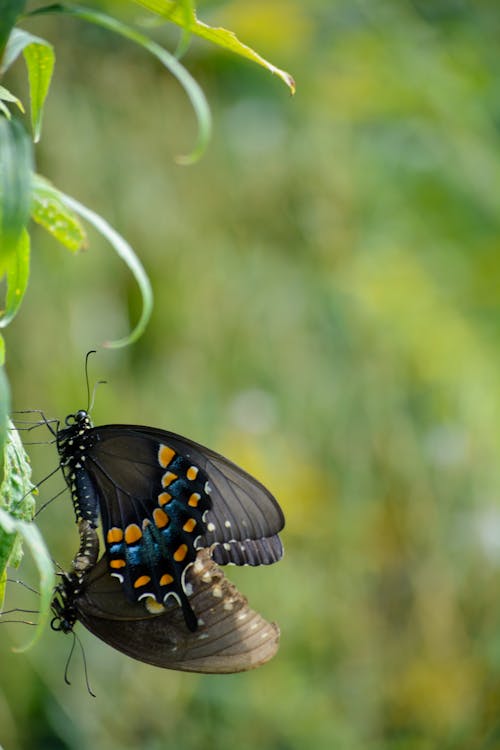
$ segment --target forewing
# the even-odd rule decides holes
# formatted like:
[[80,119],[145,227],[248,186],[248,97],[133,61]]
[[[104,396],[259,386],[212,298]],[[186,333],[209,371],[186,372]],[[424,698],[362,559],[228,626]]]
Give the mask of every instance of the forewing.
[[198,547],[212,546],[214,559],[220,564],[257,565],[273,563],[282,558],[283,550],[278,534],[284,527],[284,516],[276,499],[260,482],[226,458],[197,443],[170,432],[142,427],[128,427],[117,425],[110,425],[100,429],[104,442],[126,428],[135,435],[141,435],[157,445],[161,443],[168,445],[199,468],[208,479],[210,488],[211,507],[205,515],[206,526],[198,542]]

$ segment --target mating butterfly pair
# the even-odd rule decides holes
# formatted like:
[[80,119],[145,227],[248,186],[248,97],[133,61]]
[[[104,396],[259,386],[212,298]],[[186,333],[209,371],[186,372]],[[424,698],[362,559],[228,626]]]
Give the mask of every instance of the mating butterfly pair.
[[[250,609],[242,595],[224,576],[218,565],[266,565],[278,561],[284,553],[278,533],[284,526],[284,516],[275,498],[257,480],[220,455],[179,435],[154,428],[128,425],[106,425],[94,428],[86,411],[80,411],[66,419],[66,427],[56,433],[61,466],[70,490],[81,537],[80,549],[72,568],[55,591],[53,628],[70,632],[77,620],[105,642],[139,660],[167,668],[205,672],[236,672],[260,665],[272,657],[278,646],[279,630]],[[100,515],[107,552],[98,561],[99,545],[96,529]]]

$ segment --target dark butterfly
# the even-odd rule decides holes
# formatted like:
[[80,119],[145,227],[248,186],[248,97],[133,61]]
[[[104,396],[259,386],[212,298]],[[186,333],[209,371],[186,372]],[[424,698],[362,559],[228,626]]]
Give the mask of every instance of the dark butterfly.
[[249,608],[246,600],[226,578],[219,567],[211,558],[209,548],[197,551],[194,563],[187,570],[185,580],[189,604],[197,614],[197,632],[186,628],[183,610],[175,600],[170,599],[165,607],[157,606],[157,612],[148,611],[142,602],[131,602],[125,596],[119,581],[109,575],[107,561],[105,555],[96,563],[99,548],[96,531],[87,521],[80,521],[81,548],[73,564],[73,571],[64,575],[61,584],[57,587],[52,606],[55,616],[52,622],[53,629],[71,633],[76,622],[80,621],[93,634],[116,649],[138,660],[160,667],[184,671],[208,673],[231,673],[251,669],[268,661],[278,651],[279,631],[277,625],[268,623],[257,613]]
[[[66,428],[57,431],[57,445],[65,478],[70,488],[77,521],[85,520],[95,529],[101,516],[106,555],[86,577],[90,599],[94,604],[95,592],[99,592],[100,607],[102,586],[110,588],[110,601],[115,602],[118,591],[123,591],[128,602],[141,603],[139,612],[150,611],[157,617],[158,607],[167,608],[172,599],[180,605],[188,628],[193,632],[198,628],[197,602],[204,605],[209,595],[204,592],[191,600],[193,581],[197,582],[195,566],[200,550],[209,549],[213,564],[203,555],[203,565],[268,565],[282,558],[283,550],[278,533],[284,526],[284,516],[275,498],[262,484],[224,457],[194,442],[173,433],[149,427],[126,425],[93,426],[87,412],[82,410],[66,418]],[[93,610],[89,605],[80,619],[95,633]],[[107,569],[120,583],[111,585],[104,574]]]

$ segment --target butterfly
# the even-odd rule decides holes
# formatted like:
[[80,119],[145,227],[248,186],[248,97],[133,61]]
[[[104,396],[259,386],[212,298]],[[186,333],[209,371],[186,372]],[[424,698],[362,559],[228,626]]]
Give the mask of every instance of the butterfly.
[[92,575],[91,587],[106,570],[113,577],[127,600],[156,615],[159,607],[166,609],[173,602],[180,605],[186,626],[192,632],[197,631],[199,617],[191,597],[195,564],[201,550],[207,550],[214,565],[269,565],[281,559],[284,550],[278,533],[284,528],[283,512],[273,495],[258,481],[226,458],[195,442],[174,433],[146,426],[109,424],[94,427],[87,411],[81,410],[65,418],[65,427],[57,430],[56,441],[62,470],[70,490],[77,521],[85,521],[95,529],[101,520],[106,552]]
[[73,562],[72,571],[63,575],[61,584],[57,587],[52,604],[54,614],[52,629],[70,633],[79,620],[89,631],[114,648],[138,660],[160,667],[183,671],[207,673],[234,673],[254,668],[268,661],[277,651],[279,639],[278,625],[269,623],[249,607],[246,600],[226,577],[211,557],[209,549],[202,549],[197,552],[193,565],[188,568],[185,579],[189,602],[197,613],[197,632],[187,629],[183,612],[177,601],[171,598],[165,607],[158,606],[156,612],[147,610],[140,601],[132,602],[127,599],[118,580],[109,575],[106,555],[97,562],[99,546],[96,530],[85,520],[79,523],[81,540],[80,551]]

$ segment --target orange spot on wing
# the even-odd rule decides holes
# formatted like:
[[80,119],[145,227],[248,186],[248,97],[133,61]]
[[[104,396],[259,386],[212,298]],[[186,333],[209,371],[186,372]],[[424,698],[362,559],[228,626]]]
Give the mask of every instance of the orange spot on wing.
[[158,460],[162,468],[166,468],[175,456],[176,454],[174,450],[167,446],[162,444],[159,449],[158,454]]
[[108,530],[107,535],[107,542],[110,544],[121,542],[123,538],[123,530],[117,527],[113,527]]
[[110,561],[110,567],[114,569],[118,569],[122,568],[126,566],[126,564],[125,560],[121,559],[115,559]]
[[163,475],[161,482],[163,487],[167,487],[174,481],[179,477],[172,472],[168,471]]
[[169,574],[164,574],[160,579],[160,585],[162,586],[167,585],[173,582],[174,578]]
[[188,501],[188,505],[192,507],[197,507],[198,504],[200,499],[201,499],[201,495],[198,493],[193,493],[190,497]]
[[167,514],[160,508],[155,508],[153,512],[153,516],[155,523],[158,528],[164,528],[169,522],[169,518]]
[[193,480],[197,477],[199,470],[196,466],[192,466],[190,467],[189,467],[186,473],[186,475],[189,480]]
[[130,524],[125,531],[125,540],[127,544],[132,544],[138,541],[142,537],[142,533],[140,527],[136,524]]
[[186,544],[181,544],[177,549],[173,556],[175,561],[180,562],[182,562],[185,558],[187,554],[188,550],[188,548]]
[[134,588],[139,588],[145,585],[151,581],[151,577],[144,575],[139,577],[138,577],[134,583]]
[[160,506],[164,506],[172,500],[172,496],[168,493],[164,492],[158,496],[158,501]]
[[194,529],[196,525],[197,521],[193,518],[189,518],[183,526],[183,530],[189,533],[191,533]]

